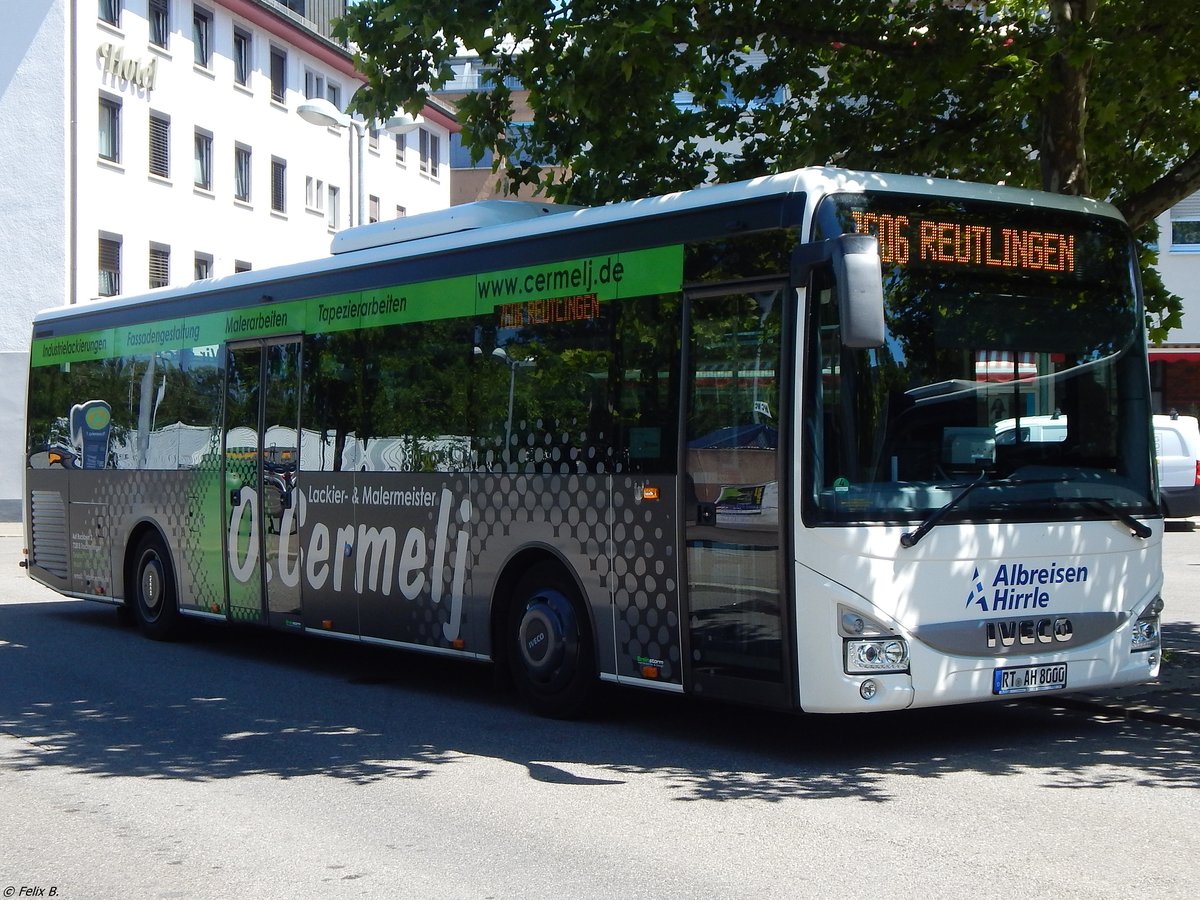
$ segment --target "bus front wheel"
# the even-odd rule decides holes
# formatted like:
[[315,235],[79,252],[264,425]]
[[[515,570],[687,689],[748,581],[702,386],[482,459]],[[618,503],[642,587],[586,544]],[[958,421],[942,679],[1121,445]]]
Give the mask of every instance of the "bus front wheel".
[[156,534],[149,534],[139,542],[134,558],[132,595],[126,602],[132,601],[139,626],[144,634],[154,640],[171,640],[177,637],[181,630],[181,619],[178,608],[175,578],[170,556],[161,538]]
[[508,617],[509,661],[514,681],[521,696],[534,711],[545,716],[560,718],[576,715],[584,709],[597,681],[594,649],[587,617],[575,586],[558,567],[544,564],[533,568],[520,579],[514,591]]

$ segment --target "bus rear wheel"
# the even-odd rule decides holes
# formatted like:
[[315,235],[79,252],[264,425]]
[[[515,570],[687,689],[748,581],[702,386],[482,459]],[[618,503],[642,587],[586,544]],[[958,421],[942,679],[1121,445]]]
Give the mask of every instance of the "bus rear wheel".
[[139,543],[134,557],[132,594],[126,602],[132,602],[139,627],[145,635],[155,640],[172,640],[179,636],[182,629],[173,566],[164,542],[157,534],[148,534]]
[[594,647],[586,613],[573,583],[557,566],[542,564],[531,569],[517,582],[508,614],[508,659],[515,684],[524,701],[538,714],[555,718],[571,717],[584,711],[597,680]]

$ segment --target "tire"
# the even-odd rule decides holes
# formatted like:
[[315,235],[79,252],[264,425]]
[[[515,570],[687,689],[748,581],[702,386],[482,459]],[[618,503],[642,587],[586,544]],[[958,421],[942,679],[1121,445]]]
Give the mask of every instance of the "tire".
[[574,584],[558,566],[542,563],[523,575],[514,589],[508,612],[506,634],[509,667],[518,692],[529,707],[540,715],[553,718],[575,717],[586,709],[597,682],[594,645],[585,609]]
[[139,542],[134,558],[132,592],[126,603],[131,603],[140,629],[148,638],[164,641],[173,640],[179,637],[183,629],[183,622],[179,612],[175,578],[171,558],[161,538],[156,534],[149,534]]

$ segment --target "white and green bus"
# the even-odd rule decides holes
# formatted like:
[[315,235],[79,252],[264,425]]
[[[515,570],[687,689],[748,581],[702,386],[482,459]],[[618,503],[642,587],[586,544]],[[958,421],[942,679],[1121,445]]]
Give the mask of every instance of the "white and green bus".
[[[1007,188],[814,168],[589,210],[496,200],[342,232],[325,259],[39,313],[32,329],[25,519],[31,577],[65,595],[120,605],[152,639],[173,638],[190,619],[220,620],[496,663],[537,711],[557,716],[578,710],[599,681],[819,713],[890,710],[1119,685],[1153,678],[1158,671],[1162,520],[1156,502],[1147,354],[1135,247],[1124,221],[1107,204]],[[1066,433],[1041,441],[1019,420],[1058,415]]]

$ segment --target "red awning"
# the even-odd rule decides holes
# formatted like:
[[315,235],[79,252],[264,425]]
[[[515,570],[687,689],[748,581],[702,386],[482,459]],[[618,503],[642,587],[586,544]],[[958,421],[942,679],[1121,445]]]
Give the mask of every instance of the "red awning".
[[1150,362],[1167,362],[1176,363],[1180,362],[1195,363],[1200,363],[1200,348],[1194,349],[1184,349],[1164,348],[1160,349],[1150,348],[1149,353]]

